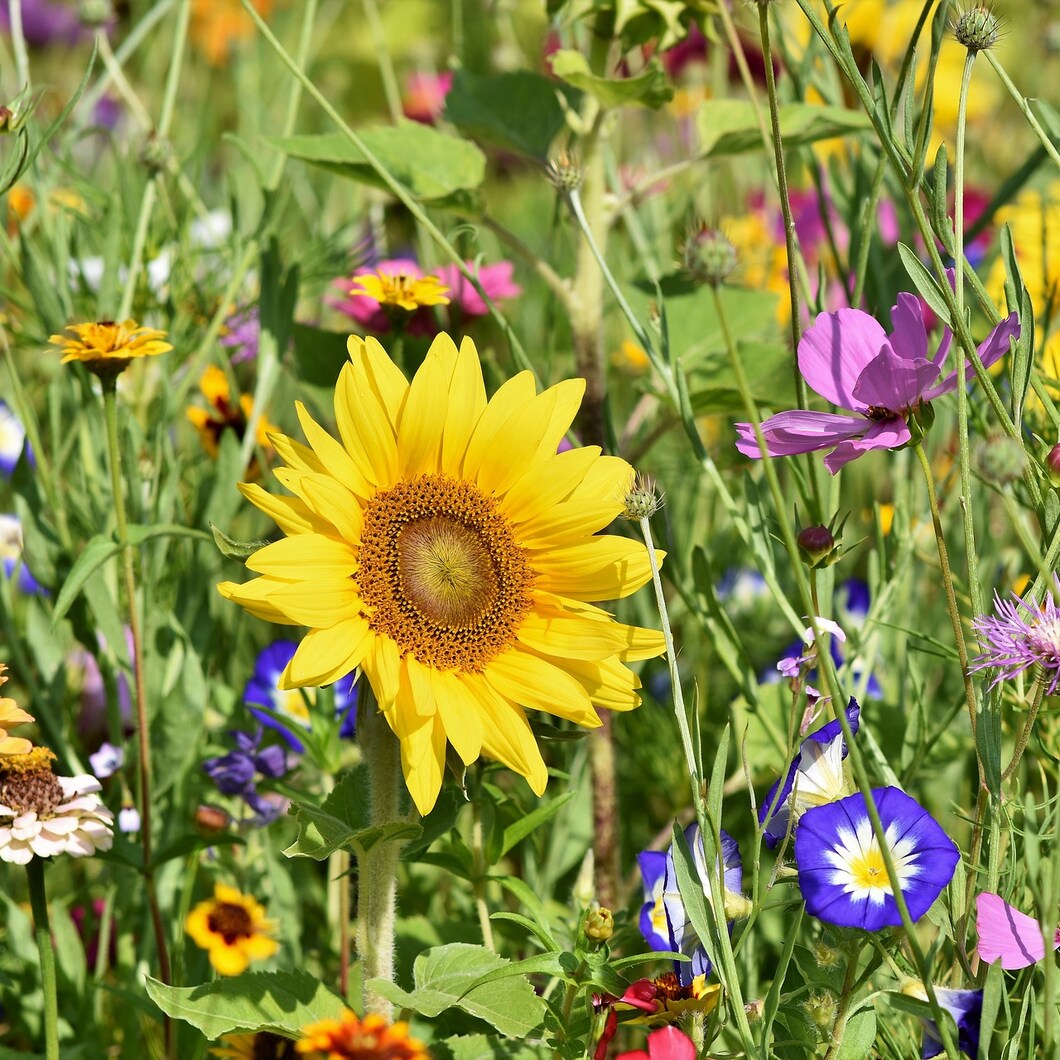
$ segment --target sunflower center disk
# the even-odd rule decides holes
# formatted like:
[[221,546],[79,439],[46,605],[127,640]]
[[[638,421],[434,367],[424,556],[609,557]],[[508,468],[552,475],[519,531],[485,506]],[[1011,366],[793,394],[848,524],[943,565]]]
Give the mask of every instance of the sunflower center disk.
[[370,609],[369,622],[374,630],[393,639],[402,651],[431,666],[468,672],[480,672],[492,658],[514,642],[515,633],[532,604],[533,572],[509,525],[492,500],[470,483],[435,474],[408,480],[378,494],[367,507],[357,577],[361,596]]

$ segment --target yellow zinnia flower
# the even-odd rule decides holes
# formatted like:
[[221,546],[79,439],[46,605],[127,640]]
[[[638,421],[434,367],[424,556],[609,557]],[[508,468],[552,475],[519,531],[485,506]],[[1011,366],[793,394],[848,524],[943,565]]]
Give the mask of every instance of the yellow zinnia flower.
[[[9,735],[8,730],[17,726],[33,722],[35,718],[18,707],[13,699],[0,697],[0,757],[27,754],[32,748],[32,742],[26,739]],[[0,685],[4,684],[8,679],[5,675],[6,664],[0,664]]]
[[421,307],[450,304],[447,294],[449,288],[433,275],[418,277],[400,273],[396,274],[380,271],[356,275],[353,279],[350,294],[367,297],[377,302],[384,310],[398,308],[410,313]]
[[199,947],[206,950],[211,964],[220,975],[240,975],[252,961],[266,959],[276,952],[278,944],[270,935],[275,925],[264,917],[264,908],[251,897],[233,888],[217,882],[213,898],[200,903],[190,912],[185,922],[185,930]]
[[141,326],[135,320],[129,319],[119,323],[111,321],[91,322],[69,325],[65,330],[76,336],[52,335],[48,341],[60,347],[63,354],[62,363],[78,361],[97,374],[116,375],[135,358],[158,355],[172,350],[172,345],[165,341],[166,332]]
[[269,1031],[260,1031],[253,1034],[236,1034],[223,1036],[220,1040],[220,1048],[211,1049],[211,1055],[232,1060],[262,1060],[267,1057],[271,1060],[297,1060],[298,1052],[295,1041]]
[[315,1054],[329,1060],[421,1060],[430,1060],[430,1054],[424,1044],[408,1035],[408,1024],[404,1022],[390,1024],[380,1015],[368,1015],[362,1020],[348,1009],[340,1019],[328,1019],[308,1025],[302,1031],[304,1038],[296,1044],[300,1054]]
[[523,709],[529,706],[592,728],[601,723],[594,707],[628,711],[639,703],[639,679],[622,663],[653,657],[665,650],[661,633],[620,624],[590,602],[627,596],[651,578],[647,549],[629,538],[595,535],[621,513],[633,469],[593,447],[555,452],[580,404],[585,382],[569,379],[537,395],[532,373],[515,375],[487,402],[477,350],[467,338],[458,349],[448,335],[439,335],[410,384],[375,339],[353,339],[334,394],[339,443],[296,405],[309,446],[275,434],[272,443],[287,465],[276,476],[296,497],[277,497],[250,483],[240,486],[245,496],[274,519],[288,536],[255,552],[246,566],[263,576],[243,585],[221,583],[220,592],[264,620],[311,627],[279,681],[282,688],[325,685],[361,666],[390,727],[400,740],[403,772],[413,800],[424,815],[433,807],[442,782],[447,740],[468,765],[483,753],[523,775],[538,795],[545,789],[546,769]]

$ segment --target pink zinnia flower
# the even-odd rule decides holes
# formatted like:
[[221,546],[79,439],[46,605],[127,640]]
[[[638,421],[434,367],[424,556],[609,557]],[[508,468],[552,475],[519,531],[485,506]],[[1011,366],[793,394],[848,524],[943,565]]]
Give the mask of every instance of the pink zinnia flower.
[[[910,441],[909,417],[920,406],[957,388],[957,371],[936,383],[953,338],[947,328],[934,357],[928,358],[927,332],[919,299],[910,293],[901,293],[892,311],[893,331],[888,335],[872,316],[855,308],[820,314],[798,343],[798,368],[808,384],[825,399],[858,415],[799,410],[777,413],[760,426],[769,456],[785,456],[832,448],[824,463],[832,474],[870,449],[897,449]],[[1010,340],[1020,337],[1020,323],[1015,313],[997,325],[977,350],[984,367],[989,367],[1008,351]],[[752,423],[737,423],[737,449],[747,457],[762,457]],[[972,369],[969,362],[966,375],[971,379]]]
[[[437,269],[436,274],[444,285],[450,289],[450,314],[455,310],[463,319],[488,315],[488,307],[473,285],[462,275],[454,263]],[[492,302],[514,297],[522,293],[521,287],[512,281],[513,263],[506,261],[501,261],[491,265],[483,265],[477,269],[473,262],[464,262],[471,274],[476,276],[482,288]]]
[[439,120],[444,112],[447,95],[453,85],[453,74],[449,72],[440,73],[428,72],[413,72],[406,77],[405,90],[402,100],[403,113],[408,118],[424,124],[433,124]]

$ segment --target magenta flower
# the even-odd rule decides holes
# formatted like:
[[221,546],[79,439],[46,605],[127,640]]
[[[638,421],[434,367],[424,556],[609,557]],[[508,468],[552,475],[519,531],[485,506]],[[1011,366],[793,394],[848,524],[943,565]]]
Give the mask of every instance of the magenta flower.
[[[450,315],[458,314],[463,319],[485,316],[489,311],[486,304],[475,288],[460,272],[455,264],[450,264],[435,270],[443,285],[449,287],[450,303]],[[506,261],[501,261],[491,265],[483,265],[477,268],[471,261],[465,263],[472,275],[476,276],[482,288],[491,301],[496,302],[500,300],[516,297],[522,293],[521,287],[512,281],[513,263]]]
[[[820,314],[801,339],[798,349],[798,368],[809,386],[832,404],[853,411],[856,415],[800,410],[777,413],[760,426],[769,456],[784,456],[832,448],[824,463],[832,474],[870,449],[896,449],[911,441],[909,419],[919,406],[957,389],[957,371],[936,383],[951,344],[952,335],[947,328],[934,356],[929,358],[927,332],[919,299],[903,292],[892,310],[893,331],[888,335],[872,316],[855,308]],[[977,350],[984,367],[989,367],[1008,351],[1010,340],[1020,337],[1020,323],[1015,313],[997,325]],[[751,458],[762,457],[752,423],[737,423],[737,450]]]

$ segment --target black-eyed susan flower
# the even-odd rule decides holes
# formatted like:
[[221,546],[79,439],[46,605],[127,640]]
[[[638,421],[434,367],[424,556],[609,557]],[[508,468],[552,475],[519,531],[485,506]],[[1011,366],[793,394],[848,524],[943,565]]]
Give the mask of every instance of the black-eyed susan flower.
[[[204,449],[211,458],[218,457],[221,434],[227,430],[234,431],[237,438],[242,439],[254,410],[253,396],[242,394],[238,403],[233,403],[227,376],[218,366],[208,366],[200,378],[199,387],[208,407],[194,405],[187,408],[186,415],[198,432]],[[255,440],[259,446],[266,450],[270,449],[269,434],[278,428],[264,415],[260,415],[255,432]]]
[[63,853],[76,857],[86,856],[111,847],[113,839],[113,815],[99,799],[100,784],[96,778],[87,774],[70,777],[57,776],[52,772],[53,753],[45,747],[35,747],[26,753],[0,758],[0,861],[25,865],[35,857],[51,857]]
[[222,1036],[217,1047],[211,1049],[211,1056],[235,1060],[296,1060],[299,1055],[295,1041],[269,1031],[259,1031],[252,1034],[238,1034]]
[[556,453],[583,397],[584,381],[567,380],[538,395],[530,372],[519,373],[487,401],[476,348],[466,338],[459,349],[447,335],[437,337],[411,384],[374,339],[353,339],[335,393],[338,442],[297,405],[309,446],[275,434],[274,446],[287,466],[276,475],[296,496],[274,496],[254,484],[243,484],[244,495],[278,522],[287,537],[256,552],[246,566],[262,576],[245,584],[221,583],[220,592],[266,621],[310,627],[280,680],[284,688],[325,685],[361,667],[393,732],[400,740],[404,779],[420,813],[430,812],[440,789],[448,741],[466,764],[488,755],[522,774],[538,794],[546,787],[546,768],[524,712],[528,706],[591,728],[600,725],[596,707],[625,711],[638,705],[639,679],[624,663],[656,656],[665,649],[661,633],[617,623],[591,601],[621,599],[652,576],[645,545],[628,538],[596,534],[620,514],[633,474],[627,462],[590,447]]
[[[21,709],[13,699],[0,696],[0,758],[13,755],[24,755],[33,747],[29,740],[20,737],[10,736],[9,730],[23,724],[31,723],[35,720],[32,715]],[[9,679],[5,676],[6,665],[0,663],[0,686]]]
[[185,923],[185,930],[199,947],[207,951],[211,965],[220,975],[237,975],[245,971],[251,962],[266,959],[276,952],[279,944],[270,936],[275,924],[265,917],[263,907],[254,899],[225,884],[216,883],[213,898],[199,903],[189,914]]
[[163,354],[173,349],[172,345],[165,341],[166,332],[141,326],[134,320],[128,319],[119,323],[113,321],[91,322],[68,325],[65,330],[73,335],[52,335],[48,341],[59,347],[63,355],[62,362],[79,361],[97,375],[112,377],[120,373],[133,359]]
[[297,1044],[298,1053],[328,1060],[430,1060],[430,1053],[422,1042],[409,1036],[407,1022],[390,1024],[380,1015],[369,1015],[361,1019],[348,1009],[339,1019],[329,1019],[310,1024],[302,1029],[303,1038]]

